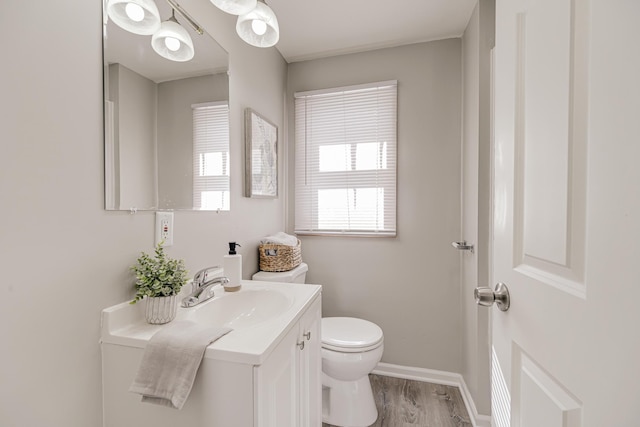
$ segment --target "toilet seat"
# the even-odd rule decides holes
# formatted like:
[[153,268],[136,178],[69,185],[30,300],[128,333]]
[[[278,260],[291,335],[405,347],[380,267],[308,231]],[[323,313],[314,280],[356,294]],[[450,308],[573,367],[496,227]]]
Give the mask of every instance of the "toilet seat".
[[373,350],[381,346],[383,341],[383,332],[379,326],[363,319],[347,317],[330,317],[322,319],[322,348],[339,352],[350,353],[364,352]]

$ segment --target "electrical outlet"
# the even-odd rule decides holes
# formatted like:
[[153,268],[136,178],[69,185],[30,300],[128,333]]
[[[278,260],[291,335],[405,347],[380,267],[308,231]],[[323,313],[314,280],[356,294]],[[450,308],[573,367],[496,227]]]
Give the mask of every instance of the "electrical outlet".
[[163,246],[167,247],[173,245],[173,231],[174,217],[173,212],[156,212],[155,237],[155,241],[156,245],[162,241],[165,241]]

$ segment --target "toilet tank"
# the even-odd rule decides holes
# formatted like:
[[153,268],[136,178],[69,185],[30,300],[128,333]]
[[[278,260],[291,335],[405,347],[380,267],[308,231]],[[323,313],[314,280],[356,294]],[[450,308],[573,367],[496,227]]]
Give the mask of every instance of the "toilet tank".
[[309,266],[305,263],[302,263],[291,270],[283,272],[273,272],[259,271],[252,276],[252,280],[274,282],[297,283],[305,283],[306,275]]

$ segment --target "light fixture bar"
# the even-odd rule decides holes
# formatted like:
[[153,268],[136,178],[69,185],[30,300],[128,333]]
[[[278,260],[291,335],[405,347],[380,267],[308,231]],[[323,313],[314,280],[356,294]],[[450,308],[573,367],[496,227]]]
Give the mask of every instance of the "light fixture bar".
[[204,33],[203,28],[184,10],[179,4],[172,0],[167,0],[170,6],[182,16],[200,36]]

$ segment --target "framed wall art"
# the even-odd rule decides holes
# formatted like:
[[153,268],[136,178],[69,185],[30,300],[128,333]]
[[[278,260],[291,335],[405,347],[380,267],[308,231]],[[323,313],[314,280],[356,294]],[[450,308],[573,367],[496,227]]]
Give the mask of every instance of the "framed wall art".
[[255,198],[278,198],[278,155],[277,151],[278,131],[276,126],[258,113],[248,107],[245,111],[245,196]]

